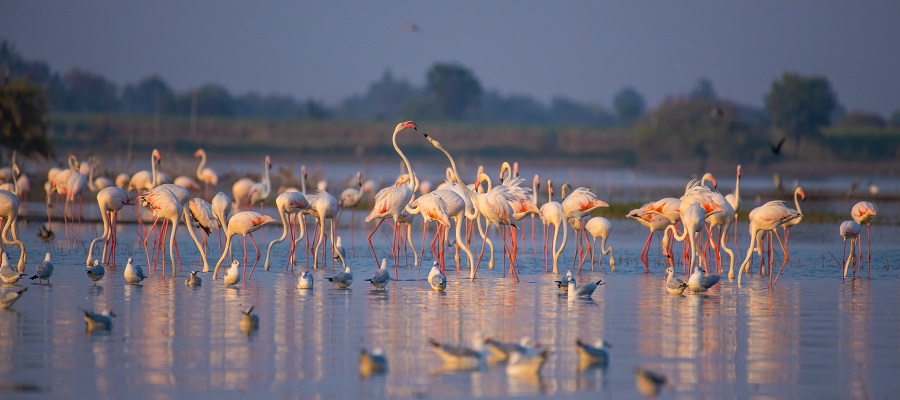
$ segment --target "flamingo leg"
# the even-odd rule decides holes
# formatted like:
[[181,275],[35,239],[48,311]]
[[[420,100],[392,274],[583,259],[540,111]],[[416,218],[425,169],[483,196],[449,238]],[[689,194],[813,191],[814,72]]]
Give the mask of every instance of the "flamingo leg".
[[373,254],[373,258],[374,258],[376,264],[378,264],[378,260],[376,252],[373,244],[372,243],[372,237],[384,221],[383,217],[378,223],[371,233],[368,235],[367,239]]
[[[871,240],[870,227],[871,227],[870,223],[867,223],[867,272],[868,278],[871,278]],[[861,250],[861,245],[860,247],[860,252]]]
[[651,242],[653,235],[653,231],[650,231],[646,241],[639,258],[645,266],[646,272],[649,273],[649,251]]

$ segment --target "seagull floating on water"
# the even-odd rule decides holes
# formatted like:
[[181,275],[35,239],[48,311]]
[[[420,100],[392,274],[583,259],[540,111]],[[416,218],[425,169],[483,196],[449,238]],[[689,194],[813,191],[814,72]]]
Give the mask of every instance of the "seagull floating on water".
[[388,362],[386,356],[382,348],[376,348],[370,353],[364,348],[360,350],[359,369],[361,377],[367,377],[374,374],[388,373]]
[[202,280],[198,275],[197,277],[198,271],[192,271],[194,270],[190,271],[190,275],[186,281],[185,280],[185,285],[193,287],[201,286],[202,282]]
[[243,315],[240,324],[240,329],[245,332],[251,332],[258,329],[259,323],[259,317],[253,313],[254,307],[253,305],[246,310],[241,311]]
[[35,273],[29,279],[33,280],[35,279],[39,279],[39,282],[46,280],[49,285],[49,277],[53,274],[54,266],[50,260],[51,256],[49,252],[47,252],[44,260],[36,266]]
[[327,278],[328,281],[333,283],[337,288],[348,288],[352,284],[353,280],[353,275],[349,266],[346,266],[344,271],[332,277]]
[[116,316],[110,309],[100,313],[98,313],[86,310],[82,310],[84,313],[84,320],[87,325],[87,329],[92,331],[95,330],[110,330],[112,326],[112,322],[111,318]]
[[241,276],[238,267],[240,264],[240,262],[236,260],[233,260],[231,266],[226,272],[223,279],[224,283],[229,286],[237,285],[241,280]]
[[377,289],[384,289],[389,282],[390,278],[390,274],[387,268],[387,262],[386,258],[383,258],[380,268],[376,271],[372,278],[366,279],[364,280],[369,282]]
[[668,267],[665,271],[669,274],[666,282],[665,287],[668,293],[674,295],[682,295],[687,286],[680,278],[674,276],[674,270],[672,267]]
[[568,298],[571,300],[577,298],[591,298],[592,295],[597,288],[598,287],[603,284],[604,284],[601,279],[596,282],[591,282],[584,285],[580,287],[576,287],[575,279],[570,280],[568,283],[568,290],[567,288]]
[[434,260],[433,265],[428,277],[428,282],[433,290],[436,291],[441,292],[445,290],[447,285],[447,279],[445,275],[441,272],[438,266],[438,262]]
[[554,281],[560,289],[561,289],[562,293],[568,293],[568,284],[571,280],[571,282],[575,282],[575,279],[571,270],[567,271],[566,275],[562,280],[558,281]]
[[297,285],[299,289],[313,289],[313,276],[307,271],[302,271],[298,279],[298,283]]
[[93,266],[86,269],[87,276],[91,281],[96,282],[102,279],[105,275],[105,267],[99,263],[99,260],[94,260]]
[[600,366],[606,366],[608,363],[608,353],[606,349],[613,346],[601,339],[598,339],[593,346],[586,343],[579,339],[575,339],[576,349],[581,367]]
[[453,369],[475,369],[483,365],[486,360],[483,337],[477,332],[472,341],[473,347],[457,346],[443,344],[433,339],[429,339],[429,342],[435,352],[442,358],[444,365]]
[[652,371],[646,370],[639,367],[635,367],[634,372],[636,386],[639,392],[645,396],[649,396],[654,397],[658,395],[661,389],[665,384],[668,379],[664,376]]
[[133,264],[133,258],[128,258],[124,273],[124,277],[126,281],[133,285],[141,283],[142,280],[147,279],[141,267]]
[[691,275],[687,283],[688,289],[696,293],[700,293],[705,292],[720,281],[721,275],[715,275],[703,276],[699,268],[697,267]]
[[0,264],[0,278],[4,283],[11,284],[15,284],[19,279],[26,275],[20,273],[16,270],[12,268],[9,264],[8,256],[6,252],[2,252]]
[[16,291],[9,292],[0,298],[0,309],[9,309],[23,294],[29,288],[24,287]]
[[485,339],[484,346],[487,351],[487,363],[491,365],[507,361],[510,359],[512,353],[518,352],[533,355],[536,349],[536,342],[531,338],[526,336],[520,339],[519,343],[508,343],[500,342],[490,338]]
[[549,350],[544,350],[536,354],[533,352],[527,353],[516,351],[511,354],[509,361],[506,367],[507,374],[513,376],[529,376],[538,375],[549,356]]

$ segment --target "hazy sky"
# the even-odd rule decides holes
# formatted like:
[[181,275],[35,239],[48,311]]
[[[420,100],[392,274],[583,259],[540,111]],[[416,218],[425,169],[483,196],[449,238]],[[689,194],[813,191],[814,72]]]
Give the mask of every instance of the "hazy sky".
[[[394,1],[145,1],[0,1],[0,37],[11,39],[27,58],[45,60],[60,72],[79,66],[102,74],[120,85],[157,73],[178,91],[210,82],[221,83],[234,94],[249,92],[289,94],[301,99],[312,97],[333,105],[349,95],[362,92],[388,68],[397,77],[421,86],[427,69],[435,62],[457,62],[471,69],[485,88],[498,90],[503,94],[530,94],[545,102],[556,96],[609,105],[614,94],[629,84],[639,90],[651,106],[668,96],[687,93],[701,76],[710,79],[720,96],[759,106],[773,81],[786,71],[826,75],[847,110],[864,109],[886,115],[900,108],[900,1],[572,1]],[[417,33],[402,29],[407,23],[422,27]]]

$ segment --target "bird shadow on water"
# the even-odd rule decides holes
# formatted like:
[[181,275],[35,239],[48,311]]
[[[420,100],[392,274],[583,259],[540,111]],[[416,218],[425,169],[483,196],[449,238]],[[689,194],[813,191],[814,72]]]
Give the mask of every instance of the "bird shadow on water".
[[369,290],[368,294],[371,299],[380,301],[384,301],[389,300],[390,296],[388,291],[387,290],[377,289],[371,289],[373,290]]

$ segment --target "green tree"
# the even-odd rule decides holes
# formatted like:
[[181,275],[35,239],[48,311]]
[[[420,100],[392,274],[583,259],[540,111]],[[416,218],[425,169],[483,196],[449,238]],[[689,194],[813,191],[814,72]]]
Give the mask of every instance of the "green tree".
[[795,147],[799,153],[799,144],[803,138],[818,139],[822,138],[820,128],[829,125],[832,114],[838,105],[837,98],[829,82],[825,77],[815,76],[808,77],[793,73],[784,73],[780,80],[773,81],[771,88],[765,99],[766,107],[773,125],[782,130],[788,135],[792,135],[797,145]]
[[48,112],[47,101],[42,87],[30,83],[24,79],[14,79],[8,82],[0,81],[0,139],[0,147],[9,150],[14,150],[25,156],[37,154],[50,158],[53,154],[52,145],[47,136],[47,127],[46,116]]
[[101,75],[75,68],[63,75],[62,82],[65,87],[64,102],[64,108],[56,111],[90,112],[111,112],[117,110],[119,103],[116,86]]
[[625,87],[614,96],[613,103],[619,125],[630,125],[636,121],[644,112],[646,107],[644,99],[637,90],[632,87]]
[[472,72],[463,66],[445,63],[436,63],[431,67],[426,76],[429,88],[434,95],[435,99],[445,118],[460,120],[464,118],[468,112],[474,111],[478,108],[482,91],[481,85]]
[[153,114],[165,110],[175,99],[175,95],[173,91],[163,79],[155,75],[143,79],[135,85],[127,85],[123,91],[122,96],[122,111],[132,113]]
[[881,115],[874,113],[862,111],[851,111],[835,122],[834,127],[873,127],[882,128],[888,124]]

